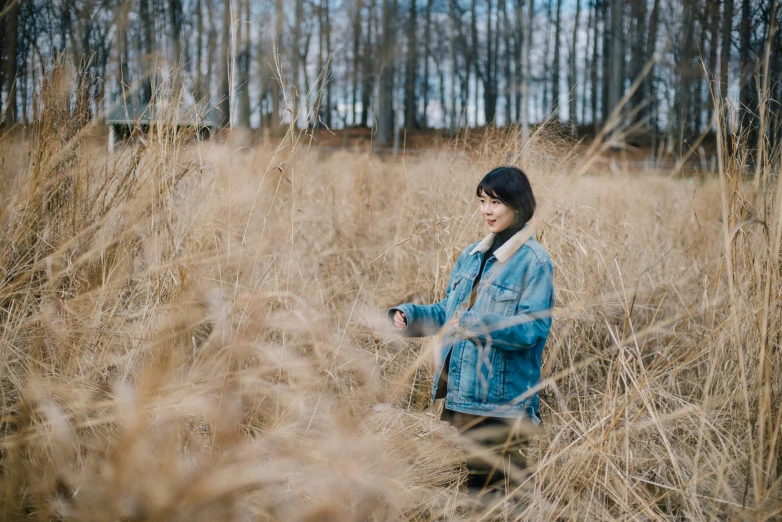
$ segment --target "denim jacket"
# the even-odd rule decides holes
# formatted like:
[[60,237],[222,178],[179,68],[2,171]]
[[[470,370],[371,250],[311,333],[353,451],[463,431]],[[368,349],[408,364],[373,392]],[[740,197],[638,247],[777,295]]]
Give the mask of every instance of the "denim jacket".
[[444,300],[431,305],[403,304],[389,310],[388,317],[392,326],[394,310],[400,310],[406,314],[407,325],[403,333],[408,336],[423,336],[435,334],[454,317],[458,317],[458,326],[446,328],[440,352],[437,357],[432,401],[435,397],[443,365],[450,353],[445,408],[470,414],[512,418],[525,415],[538,425],[538,395],[529,391],[540,381],[542,352],[549,333],[554,305],[553,284],[553,266],[547,251],[534,239],[531,225],[527,225],[496,250],[486,262],[472,308],[467,310],[474,281],[478,277],[484,254],[492,245],[494,233],[469,247],[459,256],[452,271]]

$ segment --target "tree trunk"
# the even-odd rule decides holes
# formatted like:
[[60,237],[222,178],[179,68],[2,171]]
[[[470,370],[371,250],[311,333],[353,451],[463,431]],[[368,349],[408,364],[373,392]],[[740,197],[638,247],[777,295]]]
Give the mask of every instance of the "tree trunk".
[[513,120],[512,105],[515,89],[513,85],[514,79],[511,68],[514,54],[510,36],[511,32],[510,22],[508,17],[506,0],[499,0],[498,11],[502,12],[503,61],[505,112],[505,118],[504,126],[510,126]]
[[[488,13],[486,25],[487,43],[487,58],[483,77],[484,95],[484,105],[485,125],[491,125],[495,124],[496,112],[497,87],[496,56],[496,28],[492,27],[493,13],[493,4],[492,0],[487,0],[488,6]],[[476,55],[478,54],[476,49]]]
[[352,86],[351,123],[355,126],[358,120],[358,111],[357,107],[359,86],[358,75],[361,62],[360,49],[361,40],[362,6],[362,0],[356,0],[353,15],[353,23],[352,27],[353,33],[353,48],[352,75],[351,82]]
[[525,48],[524,41],[526,33],[524,21],[524,0],[517,0],[515,14],[514,48],[515,76],[514,83],[515,105],[515,121],[521,122],[522,87],[522,80],[525,73],[523,65],[524,63],[523,53]]
[[326,76],[324,54],[324,38],[325,34],[323,6],[321,1],[317,8],[318,18],[318,50],[317,71],[319,78],[315,106],[313,127],[319,127],[324,123],[323,118],[323,95],[325,91],[325,85],[327,81]]
[[[367,34],[364,43],[362,58],[363,81],[362,82],[362,103],[361,124],[364,128],[369,126],[369,112],[371,101],[371,96],[374,89],[373,81],[376,76],[373,68],[375,52],[376,51],[373,40],[373,29],[376,27],[376,8],[375,0],[368,1],[368,13]],[[374,34],[378,34],[375,29]]]
[[184,71],[182,70],[184,62],[182,59],[182,45],[181,45],[183,17],[183,8],[181,0],[169,0],[169,22],[171,30],[170,37],[170,45],[172,53],[171,68],[172,72],[171,76],[173,80],[172,85],[172,97],[178,100],[184,80]]
[[531,51],[531,35],[534,17],[534,0],[527,0],[527,16],[526,29],[524,32],[524,43],[522,68],[523,72],[523,80],[521,85],[522,95],[521,122],[523,139],[525,146],[529,137],[529,105],[531,69],[530,53]]
[[591,120],[593,125],[593,129],[596,135],[602,118],[598,118],[597,108],[598,96],[598,70],[599,54],[598,52],[600,39],[599,38],[599,30],[601,15],[601,0],[596,0],[594,6],[594,29],[592,55],[590,63],[591,97]]
[[[0,110],[1,112],[5,106],[3,96],[3,92],[5,85],[5,70],[6,64],[5,49],[6,43],[5,38],[0,38]],[[5,23],[1,18],[0,20],[0,31],[4,35],[6,34]],[[6,7],[6,0],[0,0],[0,11]],[[0,127],[2,126],[2,114],[0,111]]]
[[216,59],[215,55],[217,51],[218,43],[218,36],[217,22],[219,17],[213,16],[208,16],[208,33],[207,42],[206,71],[205,80],[203,88],[204,94],[208,102],[211,102],[212,84],[212,78]]
[[255,52],[258,79],[256,84],[258,95],[257,101],[258,117],[258,124],[259,128],[258,139],[262,142],[264,138],[264,132],[266,120],[264,110],[264,104],[267,94],[267,86],[264,74],[267,70],[266,62],[269,54],[264,53],[264,40],[262,34],[258,34],[257,41],[256,54]]
[[392,9],[390,0],[383,0],[382,15],[382,43],[379,55],[381,68],[378,88],[377,105],[376,109],[377,115],[377,127],[375,139],[376,146],[387,146],[392,136],[394,122],[393,97],[393,84],[394,68],[392,50],[394,43],[393,27],[394,23]]
[[624,37],[623,33],[624,25],[623,15],[624,3],[622,0],[611,0],[611,8],[610,12],[611,26],[611,39],[609,89],[609,111],[612,111],[618,105],[623,94],[624,72]]
[[[709,68],[710,74],[719,78],[717,71],[719,66],[718,61],[719,33],[719,4],[716,0],[709,4],[709,25],[710,29],[709,42]],[[708,108],[706,121],[707,125],[711,125],[711,121],[714,114],[714,102],[711,96],[708,96],[707,101]]]
[[295,0],[293,36],[292,70],[293,74],[292,81],[292,90],[289,99],[293,101],[293,118],[295,119],[298,112],[298,105],[300,89],[300,78],[301,68],[306,66],[301,59],[301,28],[304,21],[303,4],[303,0]]
[[590,50],[596,43],[594,32],[594,0],[592,6],[587,5],[588,15],[586,35],[587,33],[587,40],[584,52],[584,68],[582,86],[581,123],[585,124],[586,120],[587,102],[587,87],[590,83],[591,67],[591,59]]
[[560,36],[561,30],[561,8],[562,0],[556,0],[555,25],[554,48],[554,55],[552,71],[552,101],[551,103],[552,111],[557,111],[556,119],[561,121],[560,100],[560,69],[561,65],[560,60],[560,54],[561,40]]
[[231,0],[222,0],[222,13],[221,40],[220,52],[218,56],[218,105],[221,121],[221,126],[224,127],[233,124],[230,112],[231,107],[230,102],[230,94],[229,64],[231,59],[230,52],[231,24]]
[[553,73],[553,66],[549,65],[550,46],[551,44],[550,29],[554,22],[552,16],[552,0],[547,0],[546,9],[546,26],[544,47],[543,56],[544,65],[543,80],[543,89],[541,107],[546,115],[550,114],[552,107],[552,103],[549,102],[549,98],[550,94],[549,87],[552,82],[548,76],[547,78],[547,73]]
[[609,12],[608,4],[611,0],[598,0],[600,5],[600,16],[602,24],[602,43],[600,56],[602,57],[601,72],[601,124],[606,122],[610,113],[611,107],[609,94],[611,81],[611,63],[610,59],[611,49],[611,34]]
[[720,90],[723,97],[727,95],[730,75],[730,60],[732,37],[733,15],[733,0],[724,0],[724,7],[722,31],[722,41],[720,61]]
[[311,38],[311,33],[308,32],[301,51],[300,57],[300,61],[302,65],[302,70],[304,86],[304,89],[299,96],[300,100],[303,93],[303,102],[305,105],[305,112],[307,118],[304,124],[309,126],[309,118],[312,113],[312,108],[309,95],[311,91],[311,85],[308,67],[307,67]]
[[445,127],[446,125],[446,107],[445,82],[445,74],[442,65],[442,61],[438,55],[436,62],[436,67],[438,76],[439,99],[442,112],[442,126]]
[[[697,65],[690,60],[691,90],[690,112],[687,119],[690,123],[689,127],[692,134],[696,135],[700,133],[700,126],[703,106],[702,87],[703,76],[700,65],[700,55]],[[706,9],[696,0],[693,6],[694,13],[693,36],[693,42],[697,42],[697,52],[699,56],[705,46],[705,37],[706,31],[705,27]],[[697,27],[698,33],[695,32]],[[697,33],[698,38],[695,39]]]
[[139,5],[141,30],[139,34],[140,40],[140,50],[141,54],[140,61],[142,67],[141,103],[143,105],[150,102],[152,97],[152,86],[151,77],[153,73],[152,67],[154,63],[152,53],[155,47],[154,42],[154,29],[153,20],[150,9],[149,0],[141,0]]
[[[239,62],[239,68],[240,78],[238,84],[238,125],[243,128],[250,129],[250,98],[249,94],[250,86],[251,42],[250,27],[245,21],[250,20],[250,0],[242,0],[245,12],[242,20],[240,23],[244,28],[243,38],[241,43],[242,47]],[[241,11],[241,2],[240,4],[240,13]]]
[[[645,64],[648,58],[645,53],[647,49],[645,45],[644,37],[646,33],[646,0],[633,0],[632,5],[632,13],[633,17],[632,24],[634,28],[634,35],[631,46],[631,81],[635,81],[637,77],[642,74]],[[641,89],[636,89],[632,96],[631,108],[634,110],[640,108],[645,102],[645,92]],[[642,117],[644,113],[641,111],[636,111],[636,121]]]
[[328,127],[332,127],[332,92],[334,85],[331,73],[332,65],[331,33],[330,0],[325,0],[324,5],[325,5],[324,12],[325,33],[324,37],[326,46],[326,73],[325,77],[326,81],[325,87],[326,91],[326,103],[325,122]]
[[132,80],[130,76],[129,67],[130,53],[128,37],[129,22],[128,18],[130,5],[126,3],[118,7],[116,26],[117,28],[118,54],[119,60],[118,76],[117,80],[118,92],[121,98],[121,102],[124,103],[126,94],[126,86],[130,85]]
[[458,37],[461,33],[461,25],[457,20],[455,0],[450,0],[449,9],[451,28],[450,52],[451,56],[450,78],[451,96],[449,126],[453,131],[457,126],[457,90],[456,86],[457,80],[457,47]]
[[751,98],[753,64],[751,58],[750,42],[751,12],[751,0],[742,0],[742,5],[740,33],[739,72],[739,80],[740,88],[739,99],[740,103],[739,110],[739,122],[742,127],[751,126],[752,115]]
[[[654,0],[649,22],[649,27],[646,45],[646,50],[645,54],[647,60],[655,60],[655,52],[657,40],[657,31],[659,18],[660,4],[660,0]],[[647,113],[651,115],[656,114],[657,100],[657,94],[653,88],[655,81],[655,73],[656,69],[653,63],[646,77],[643,81],[640,87],[649,104]]]
[[580,10],[581,5],[580,0],[576,0],[576,7],[573,27],[573,31],[571,44],[569,66],[570,73],[569,84],[569,118],[575,134],[575,127],[578,123],[577,112],[577,79],[576,61],[578,33]]
[[416,96],[415,89],[416,79],[417,45],[417,6],[416,0],[410,0],[410,9],[407,26],[407,50],[404,94],[405,92],[404,105],[405,129],[409,131],[413,130],[416,126]]
[[196,45],[195,76],[195,93],[196,102],[202,102],[206,95],[203,83],[202,62],[203,34],[203,15],[202,0],[197,0],[196,5],[196,36],[197,40]]
[[[431,41],[431,16],[434,0],[427,0],[425,20],[424,47],[424,67],[423,90],[422,96],[423,98],[423,108],[421,116],[420,123],[423,128],[428,128],[428,114],[429,92],[430,83],[429,78],[430,73]],[[438,65],[438,79],[439,77],[439,67]],[[443,104],[442,109],[446,107]]]
[[[491,87],[492,85],[491,95],[492,109],[491,107],[492,116],[491,120],[496,126],[496,111],[499,94],[499,36],[500,30],[499,22],[500,18],[498,8],[495,12],[492,51],[492,68]],[[486,25],[491,26],[491,1],[490,3],[489,20]]]
[[677,120],[677,128],[681,137],[686,137],[688,133],[688,118],[690,107],[691,64],[693,41],[693,13],[695,0],[684,0],[683,10],[682,27],[683,34],[677,67],[677,75],[679,79]]
[[[277,71],[273,70],[270,76],[271,104],[270,125],[272,134],[279,133],[280,117],[281,89],[280,80],[277,76]],[[275,5],[275,46],[273,46],[273,52],[280,53],[280,49],[284,48],[282,44],[284,23],[283,0],[276,0]],[[271,63],[275,63],[279,58],[273,56]]]
[[[472,46],[470,52],[470,57],[474,69],[475,87],[473,94],[473,106],[475,109],[475,126],[478,126],[478,84],[482,75],[480,69],[480,64],[479,45],[477,27],[476,0],[472,0],[471,5],[471,36]],[[469,125],[469,110],[466,116],[468,127]],[[467,88],[469,89],[469,76]]]

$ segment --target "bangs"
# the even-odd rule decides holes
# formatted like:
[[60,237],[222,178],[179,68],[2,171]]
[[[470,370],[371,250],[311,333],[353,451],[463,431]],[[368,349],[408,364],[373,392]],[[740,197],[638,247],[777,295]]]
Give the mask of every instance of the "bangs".
[[488,197],[493,199],[497,199],[503,202],[503,203],[507,203],[505,199],[498,193],[497,188],[494,183],[491,183],[491,181],[484,178],[478,186],[476,190],[476,197],[481,197],[483,193]]

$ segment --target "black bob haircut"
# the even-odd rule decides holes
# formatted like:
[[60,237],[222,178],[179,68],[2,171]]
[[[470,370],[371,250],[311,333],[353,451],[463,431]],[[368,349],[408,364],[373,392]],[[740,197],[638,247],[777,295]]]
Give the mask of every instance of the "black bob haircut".
[[532,217],[537,207],[530,183],[525,173],[517,167],[509,166],[501,166],[493,169],[483,177],[476,190],[476,195],[480,197],[484,194],[491,198],[498,199],[518,213],[518,217],[513,226],[524,226]]

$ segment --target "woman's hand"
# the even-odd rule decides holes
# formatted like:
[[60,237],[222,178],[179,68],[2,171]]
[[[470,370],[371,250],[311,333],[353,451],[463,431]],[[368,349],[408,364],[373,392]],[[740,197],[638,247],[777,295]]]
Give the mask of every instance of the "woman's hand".
[[407,326],[407,319],[405,313],[399,310],[396,310],[394,316],[394,326],[399,329],[405,329]]

